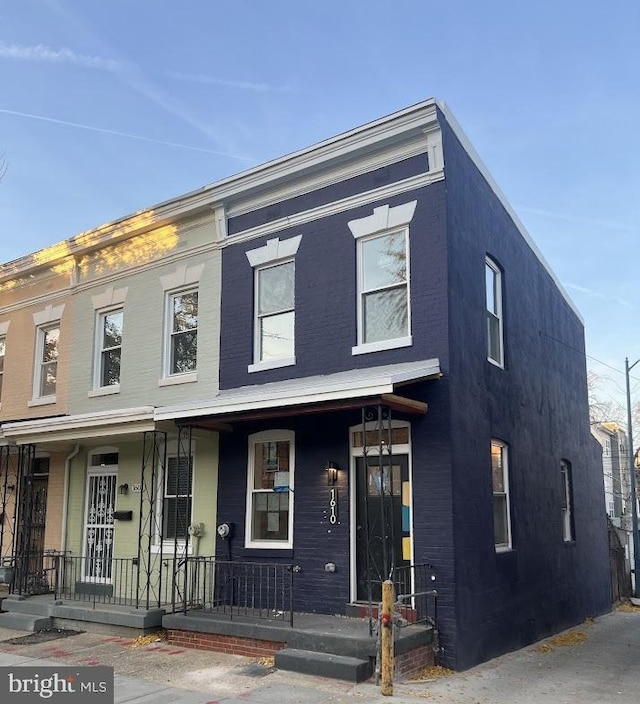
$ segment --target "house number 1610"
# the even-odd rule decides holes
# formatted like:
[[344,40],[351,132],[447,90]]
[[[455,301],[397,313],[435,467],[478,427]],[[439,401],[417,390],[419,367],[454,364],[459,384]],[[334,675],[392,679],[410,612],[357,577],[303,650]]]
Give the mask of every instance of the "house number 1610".
[[329,517],[330,524],[335,525],[338,521],[338,494],[336,488],[332,488],[330,492],[330,500],[329,504],[330,508]]

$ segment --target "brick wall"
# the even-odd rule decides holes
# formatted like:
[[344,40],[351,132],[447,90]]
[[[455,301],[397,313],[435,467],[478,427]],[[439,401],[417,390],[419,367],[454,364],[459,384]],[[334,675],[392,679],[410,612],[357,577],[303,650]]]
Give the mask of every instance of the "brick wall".
[[424,645],[401,654],[397,655],[394,660],[394,678],[397,680],[404,680],[409,679],[425,668],[429,667],[434,665],[434,654],[432,645]]
[[170,629],[168,633],[168,643],[182,647],[213,651],[249,657],[270,657],[285,647],[285,642],[271,641],[210,633],[176,630]]

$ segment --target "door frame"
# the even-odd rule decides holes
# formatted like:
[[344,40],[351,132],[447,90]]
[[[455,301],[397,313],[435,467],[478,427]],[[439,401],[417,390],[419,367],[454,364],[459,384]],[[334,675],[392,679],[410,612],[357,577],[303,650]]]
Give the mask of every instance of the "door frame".
[[[356,556],[357,544],[357,523],[356,519],[357,513],[357,460],[364,457],[363,447],[354,447],[353,441],[354,433],[363,431],[363,423],[349,427],[349,437],[350,463],[349,474],[350,478],[349,503],[350,538],[350,581],[349,598],[354,604],[357,600],[357,560]],[[411,555],[409,562],[410,566],[414,564],[414,536],[413,513],[413,480],[411,442],[411,422],[391,419],[390,423],[392,431],[396,428],[408,428],[409,443],[405,444],[392,444],[389,449],[391,455],[406,456],[408,467],[409,495],[409,516]],[[375,430],[378,424],[375,420],[364,425],[364,431]],[[368,456],[379,456],[378,447],[367,449]]]

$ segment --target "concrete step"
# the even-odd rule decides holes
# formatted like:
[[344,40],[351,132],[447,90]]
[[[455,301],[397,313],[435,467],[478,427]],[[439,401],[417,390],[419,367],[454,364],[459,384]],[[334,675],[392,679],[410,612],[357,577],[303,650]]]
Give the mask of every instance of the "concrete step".
[[2,610],[6,612],[27,614],[43,616],[48,616],[54,600],[49,601],[38,601],[18,596],[9,596],[2,601]]
[[373,672],[373,665],[371,659],[363,659],[323,652],[319,652],[288,648],[275,652],[275,666],[279,669],[313,675],[355,682],[360,682],[370,678]]
[[16,630],[20,630],[34,632],[52,627],[52,619],[49,617],[44,617],[40,615],[12,612],[0,613],[0,627]]

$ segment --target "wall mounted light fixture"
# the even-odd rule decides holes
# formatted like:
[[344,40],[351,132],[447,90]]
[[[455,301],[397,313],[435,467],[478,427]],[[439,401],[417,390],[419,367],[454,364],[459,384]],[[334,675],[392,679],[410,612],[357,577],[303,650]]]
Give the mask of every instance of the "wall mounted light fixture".
[[127,495],[129,490],[129,486],[128,483],[124,483],[118,486],[118,493],[121,495]]
[[330,487],[336,484],[338,477],[338,473],[339,467],[336,462],[331,461],[327,461],[325,469],[327,473],[327,483]]

